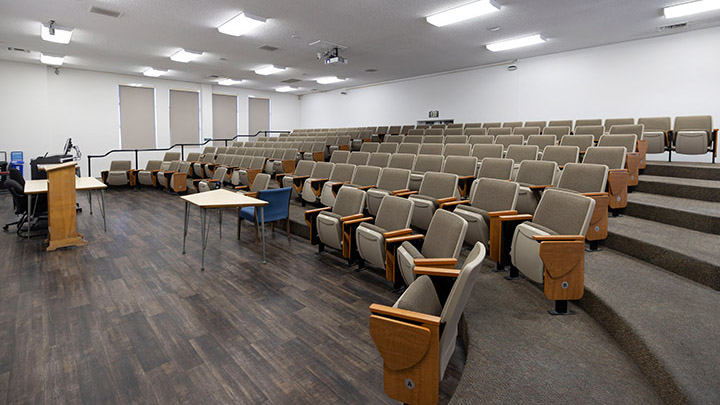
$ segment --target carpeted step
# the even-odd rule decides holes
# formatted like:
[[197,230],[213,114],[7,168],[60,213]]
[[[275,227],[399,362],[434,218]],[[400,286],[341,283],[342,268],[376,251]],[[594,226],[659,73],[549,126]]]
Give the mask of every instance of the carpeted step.
[[720,293],[716,291],[631,257],[607,249],[603,251],[586,255],[585,280],[586,294],[579,304],[609,331],[626,350],[652,382],[666,403],[720,404],[720,323],[717,318],[720,313]]
[[626,215],[707,233],[720,235],[720,202],[713,202],[644,193],[635,192],[628,195],[628,207],[622,212]]
[[687,229],[629,216],[623,216],[609,219],[609,234],[604,246],[629,255],[720,291],[720,236]]
[[720,182],[711,180],[688,179],[684,178],[644,175],[639,175],[639,183],[633,191],[654,194],[658,194],[667,196],[716,202],[720,200]]
[[670,162],[662,162],[648,161],[645,169],[644,174],[656,176],[673,177],[711,180],[720,181],[720,165],[716,164],[708,163]]
[[507,281],[502,277],[507,273],[491,273],[492,264],[486,259],[464,314],[467,323],[468,345],[466,364],[459,384],[449,404],[481,404],[606,403],[659,403],[660,399],[648,380],[610,334],[585,312],[571,304],[578,314],[571,316],[551,316],[545,311],[553,306],[545,297],[542,290],[527,280]]

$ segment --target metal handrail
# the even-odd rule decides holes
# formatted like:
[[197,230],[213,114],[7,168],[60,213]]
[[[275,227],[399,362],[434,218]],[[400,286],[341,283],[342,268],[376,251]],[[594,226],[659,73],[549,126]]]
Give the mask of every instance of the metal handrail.
[[111,154],[119,152],[134,152],[135,156],[135,168],[139,170],[139,152],[149,152],[168,151],[177,147],[181,147],[181,159],[184,159],[184,147],[191,147],[204,146],[211,142],[224,142],[225,146],[227,146],[229,142],[233,141],[241,137],[253,138],[263,134],[265,135],[277,133],[277,134],[290,133],[290,131],[272,131],[269,130],[265,131],[259,131],[254,134],[241,134],[237,135],[232,138],[212,139],[208,139],[202,143],[192,144],[184,143],[174,144],[169,147],[165,148],[130,149],[117,149],[111,150],[101,155],[87,155],[88,163],[88,176],[92,176],[91,165],[91,159],[96,158],[104,158]]

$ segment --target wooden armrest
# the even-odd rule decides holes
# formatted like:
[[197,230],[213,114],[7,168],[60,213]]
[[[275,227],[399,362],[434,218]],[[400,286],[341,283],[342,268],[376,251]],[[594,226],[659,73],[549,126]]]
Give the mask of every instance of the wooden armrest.
[[627,173],[628,170],[626,169],[611,169],[610,168],[609,173]]
[[581,240],[585,240],[585,236],[581,235],[533,235],[533,239],[541,242],[544,241],[566,241]]
[[470,200],[457,200],[448,202],[444,203],[441,203],[440,206],[441,209],[446,209],[460,205],[467,204],[465,205],[470,204]]
[[315,184],[321,182],[326,182],[330,180],[327,178],[323,178],[321,179],[313,179],[309,182],[312,184]]
[[499,217],[500,221],[517,221],[530,220],[534,217],[533,216],[529,214],[520,214],[516,215],[502,215]]
[[467,180],[476,178],[472,175],[467,175],[469,176],[459,176],[458,179],[461,180]]
[[304,180],[309,178],[311,176],[307,175],[305,176],[293,176],[293,180],[294,182],[298,180]]
[[405,192],[401,192],[394,195],[396,196],[401,197],[406,197],[410,195],[417,194],[420,192],[418,191],[409,191]]
[[409,229],[404,229],[392,231],[387,232],[383,233],[383,237],[386,239],[395,237],[400,236],[408,235],[412,234],[412,229],[407,228]]
[[419,323],[430,324],[439,326],[441,318],[437,316],[424,314],[422,313],[406,310],[378,304],[371,304],[370,309],[371,313],[397,318]]
[[528,186],[529,189],[534,190],[543,190],[546,188],[550,188],[554,186],[552,185],[531,185],[533,186]]
[[498,211],[488,212],[488,216],[491,217],[505,216],[509,215],[513,215],[517,214],[517,211],[515,210],[504,210],[502,211]]
[[389,238],[385,239],[386,244],[398,243],[406,241],[419,240],[424,238],[424,234],[415,234],[411,235],[408,235]]
[[247,192],[249,193],[244,193],[245,196],[253,198],[257,198],[259,195],[259,193],[257,192]]
[[581,193],[581,195],[590,197],[599,196],[606,196],[609,194],[606,192],[595,192],[591,193]]
[[352,220],[343,221],[344,226],[345,225],[349,225],[358,224],[364,222],[369,222],[374,220],[374,217],[361,217],[363,218],[351,219]]
[[442,204],[455,201],[459,198],[455,197],[445,197],[447,198],[442,198],[437,200],[438,205],[439,204]]
[[341,222],[349,221],[351,220],[363,218],[363,214],[353,214],[355,215],[344,216],[346,217],[341,217]]
[[431,267],[427,267],[415,266],[413,270],[416,275],[440,276],[456,278],[458,277],[461,271],[460,269],[444,269]]
[[367,185],[369,186],[364,186],[356,187],[360,190],[367,190],[373,188],[377,187],[375,186],[377,185]]
[[328,211],[332,209],[331,207],[324,207],[320,208],[308,210],[305,211],[305,215],[317,213],[324,211]]
[[239,186],[235,186],[234,189],[237,190],[247,190],[248,188],[248,186],[246,185],[243,185]]
[[414,259],[414,263],[416,266],[427,267],[431,267],[448,266],[452,265],[454,267],[457,263],[457,258],[422,258],[420,259]]
[[209,183],[215,183],[221,180],[209,179],[204,180],[207,181]]
[[394,195],[398,195],[396,194],[408,192],[411,190],[409,189],[399,189],[401,190],[396,190],[392,191],[393,196]]
[[151,173],[157,173],[161,171],[160,169],[155,169],[157,170],[151,170]]

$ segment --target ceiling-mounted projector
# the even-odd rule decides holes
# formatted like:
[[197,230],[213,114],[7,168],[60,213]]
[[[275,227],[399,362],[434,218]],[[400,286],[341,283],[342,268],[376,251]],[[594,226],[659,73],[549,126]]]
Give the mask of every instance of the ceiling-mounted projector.
[[339,56],[335,56],[333,57],[329,57],[324,60],[325,64],[347,64],[348,60],[345,58]]
[[317,53],[317,59],[323,60],[326,65],[335,64],[347,64],[349,59],[339,56],[339,47],[333,47],[335,48],[328,49],[323,52]]

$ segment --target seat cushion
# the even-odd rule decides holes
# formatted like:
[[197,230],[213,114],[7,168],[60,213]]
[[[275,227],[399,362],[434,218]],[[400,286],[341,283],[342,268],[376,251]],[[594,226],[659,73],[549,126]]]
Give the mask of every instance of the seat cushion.
[[381,234],[382,234],[388,231],[387,230],[373,224],[371,224],[367,222],[362,222],[359,227],[369,229]]
[[412,199],[418,199],[430,202],[431,203],[436,207],[438,207],[437,199],[433,197],[428,196],[419,194],[410,195]]
[[428,275],[424,275],[419,277],[414,281],[410,285],[399,299],[395,303],[394,307],[430,315],[439,316],[443,310],[432,282]]
[[490,218],[487,211],[479,208],[474,207],[470,205],[461,205],[456,208],[456,210],[465,211],[471,212],[482,216],[486,223],[489,223],[490,219]]
[[401,243],[401,247],[403,247],[413,258],[414,259],[421,259],[425,257],[417,250],[413,244],[408,241]]

